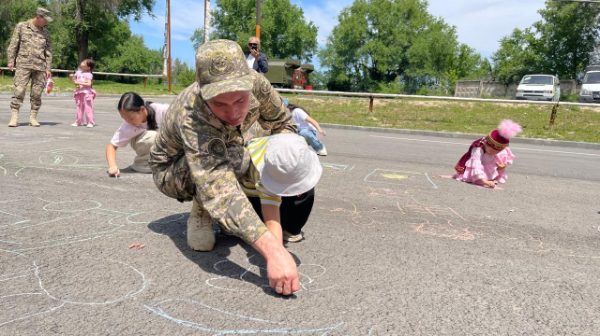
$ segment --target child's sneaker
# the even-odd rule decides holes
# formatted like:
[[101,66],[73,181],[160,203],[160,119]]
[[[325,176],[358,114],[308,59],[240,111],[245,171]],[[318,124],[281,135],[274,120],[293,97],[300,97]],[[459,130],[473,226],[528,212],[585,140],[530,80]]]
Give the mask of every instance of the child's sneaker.
[[299,242],[303,240],[303,234],[301,233],[295,235],[291,234],[286,231],[283,231],[283,241],[288,242]]
[[318,155],[323,156],[327,156],[327,152],[325,147],[323,147],[323,149],[315,153]]
[[70,125],[74,127],[82,126],[84,125],[78,125],[77,123],[73,123],[73,124]]
[[93,124],[89,123],[87,125],[88,128],[92,128],[95,126]]

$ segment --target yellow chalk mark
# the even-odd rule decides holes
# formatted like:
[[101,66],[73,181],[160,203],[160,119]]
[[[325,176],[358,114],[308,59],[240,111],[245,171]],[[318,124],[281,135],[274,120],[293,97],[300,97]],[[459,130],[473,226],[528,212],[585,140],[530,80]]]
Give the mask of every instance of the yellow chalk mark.
[[407,175],[389,174],[382,174],[383,177],[390,179],[408,179],[408,177]]

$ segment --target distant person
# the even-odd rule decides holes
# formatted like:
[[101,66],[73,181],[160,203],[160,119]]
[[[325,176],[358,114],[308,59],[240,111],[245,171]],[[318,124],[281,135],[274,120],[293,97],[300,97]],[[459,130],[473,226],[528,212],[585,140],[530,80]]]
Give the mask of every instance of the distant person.
[[477,140],[471,144],[468,152],[464,154],[455,167],[456,173],[452,176],[457,180],[467,182],[491,188],[495,187],[496,183],[506,183],[507,179],[506,171],[506,167],[512,164],[515,157],[508,147],[510,138],[515,136],[522,131],[521,127],[516,123],[510,120],[503,120],[497,129],[491,131],[489,135]]
[[248,171],[241,181],[241,186],[251,203],[254,209],[272,234],[281,242],[298,242],[303,240],[302,229],[308,221],[314,202],[314,188],[322,175],[322,167],[316,154],[310,150],[306,142],[301,136],[294,134],[280,134],[267,137],[252,139],[246,146],[251,156],[251,163]]
[[27,84],[31,78],[31,86],[30,99],[31,107],[29,125],[36,127],[40,126],[37,120],[37,115],[42,104],[41,97],[46,85],[47,79],[51,77],[52,51],[50,32],[45,28],[48,23],[54,21],[50,16],[51,12],[42,8],[38,8],[34,19],[18,23],[15,28],[9,45],[7,50],[8,66],[10,70],[16,69],[14,76],[14,83],[15,89],[13,97],[11,99],[11,119],[8,125],[10,127],[18,127],[18,114],[24,100]]
[[326,136],[326,132],[322,130],[317,121],[310,117],[307,111],[299,106],[294,104],[288,103],[287,99],[283,100],[287,105],[298,128],[298,134],[304,137],[309,145],[316,151],[317,155],[326,156],[327,152],[326,148],[318,138],[316,133],[318,131],[321,135]]
[[94,108],[93,101],[97,95],[96,91],[92,87],[93,71],[95,67],[95,62],[90,59],[85,59],[80,65],[80,69],[73,74],[69,75],[69,78],[77,87],[74,93],[74,97],[77,109],[77,121],[70,126],[84,126],[84,111],[88,129],[95,126],[94,115]]
[[267,57],[264,53],[260,52],[260,40],[256,37],[250,37],[248,44],[250,52],[246,54],[246,58],[249,68],[253,69],[260,73],[268,73],[268,61]]
[[120,99],[117,107],[120,115],[125,121],[115,133],[111,141],[106,148],[106,156],[108,164],[108,169],[107,173],[111,176],[120,176],[120,171],[116,162],[116,152],[118,148],[125,147],[129,144],[135,151],[137,155],[131,167],[135,171],[142,173],[152,173],[148,163],[150,156],[150,149],[154,143],[157,132],[169,106],[168,104],[161,104],[144,101],[141,96],[134,92],[126,92]]

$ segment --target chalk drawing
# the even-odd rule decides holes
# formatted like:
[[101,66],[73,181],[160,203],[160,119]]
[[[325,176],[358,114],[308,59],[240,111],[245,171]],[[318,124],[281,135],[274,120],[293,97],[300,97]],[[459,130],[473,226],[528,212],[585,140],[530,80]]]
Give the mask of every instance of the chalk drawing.
[[[467,182],[464,182],[473,185],[479,187],[477,188],[488,189],[502,190],[504,189],[496,184],[495,188],[490,188],[487,186],[483,186]],[[453,176],[454,175],[435,175],[434,178],[439,177],[439,178],[450,179],[454,179]],[[463,181],[458,181],[461,182]]]
[[[438,189],[437,185],[432,180],[427,173],[423,173],[407,172],[388,170],[377,168],[365,176],[364,181],[366,182],[387,184],[417,187],[433,187],[434,189]],[[429,182],[429,184],[423,183],[424,179]]]
[[[86,258],[79,255],[68,260],[61,258],[58,262],[46,261],[40,264],[36,261],[30,261],[28,257],[23,254],[5,250],[0,251],[10,257],[4,258],[0,266],[0,282],[2,283],[0,293],[0,307],[6,306],[6,309],[0,309],[0,327],[14,322],[21,321],[40,315],[56,312],[66,305],[106,306],[114,304],[134,297],[146,289],[148,282],[144,274],[135,268],[122,262],[105,258],[101,259]],[[118,287],[121,292],[108,294],[103,290],[102,285],[122,281],[122,285]],[[77,285],[65,287],[60,284],[64,282]],[[109,272],[109,267],[114,269],[115,265],[119,268],[113,272]],[[31,288],[38,288],[38,292],[32,292]],[[28,288],[29,291],[23,291],[19,288]],[[87,290],[73,290],[82,287]],[[103,298],[108,295],[113,297]]]
[[[58,149],[41,152],[37,160],[39,164],[16,162],[2,162],[2,166],[0,169],[6,176],[7,170],[6,168],[11,168],[15,170],[14,176],[18,177],[21,172],[26,169],[38,169],[63,171],[68,170],[92,170],[105,169],[105,164],[83,164],[79,163],[79,159],[75,154],[82,151],[81,149],[69,148],[61,148],[63,149]],[[0,157],[1,161],[4,155]]]
[[[213,269],[219,273],[226,273],[220,276],[209,278],[204,282],[210,287],[221,290],[246,292],[262,290],[264,288],[269,288],[268,279],[260,276],[260,270],[267,271],[266,264],[263,265],[264,260],[260,260],[261,265],[252,264],[251,260],[257,255],[251,255],[246,258],[246,262],[250,266],[246,266],[241,273],[230,273],[232,269],[239,270],[239,267],[231,267],[227,264],[234,263],[227,259],[221,260],[213,264]],[[327,271],[325,267],[317,264],[297,264],[300,284],[300,289],[297,293],[303,291],[322,291],[331,289],[337,287],[335,284],[324,287],[317,286],[316,279],[324,275]]]
[[322,167],[326,170],[339,171],[351,171],[355,167],[354,165],[350,166],[349,165],[339,164],[327,163],[321,162]]
[[[139,232],[131,229],[143,225],[143,233],[148,232],[146,225],[153,221],[159,224],[168,223],[180,220],[186,216],[182,213],[164,210],[132,213],[103,208],[102,203],[92,200],[64,201],[55,202],[39,198],[34,200],[20,200],[19,206],[9,208],[9,202],[0,203],[0,221],[8,224],[0,225],[0,248],[17,252],[21,252],[85,242],[112,236],[124,232]],[[20,213],[29,214],[32,206],[54,215],[54,217],[44,216],[44,220],[34,220]],[[85,221],[76,221],[75,218],[82,218],[80,214],[85,214]],[[24,202],[28,202],[27,208],[21,208]],[[156,221],[157,218],[167,218],[162,221]]]
[[[341,322],[331,326],[307,329],[301,328],[296,328],[280,321],[273,321],[240,314],[222,309],[216,308],[195,300],[180,298],[175,298],[161,301],[152,305],[144,305],[144,308],[159,316],[185,327],[207,332],[213,335],[267,334],[296,334],[323,333],[325,335],[343,326],[345,323]],[[179,307],[183,305],[188,306],[185,310],[196,312],[199,317],[206,320],[195,321],[185,320],[171,315],[164,310],[173,305]],[[245,327],[240,329],[222,329],[216,326],[212,327],[211,324],[218,324],[209,315],[220,314],[225,316],[229,325],[237,320],[246,324],[253,324],[254,328]],[[208,313],[202,313],[199,309],[207,309]],[[163,309],[161,306],[167,306]]]

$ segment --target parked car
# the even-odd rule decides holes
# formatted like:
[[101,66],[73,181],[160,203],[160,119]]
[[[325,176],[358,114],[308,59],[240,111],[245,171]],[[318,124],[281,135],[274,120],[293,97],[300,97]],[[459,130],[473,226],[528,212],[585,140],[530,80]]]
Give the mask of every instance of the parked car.
[[556,76],[543,74],[528,74],[523,77],[516,90],[516,100],[557,101],[560,99],[560,84],[559,80]]
[[579,102],[584,103],[600,103],[600,66],[588,66],[586,69],[581,88],[579,98]]

